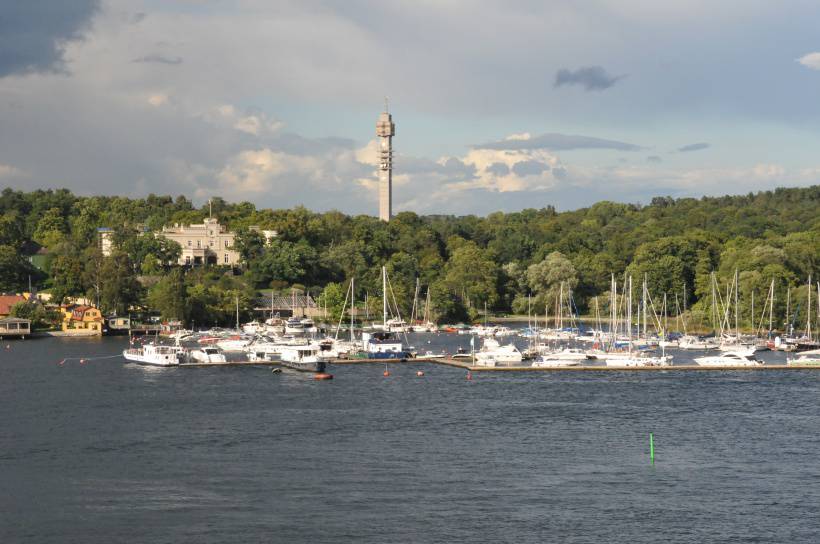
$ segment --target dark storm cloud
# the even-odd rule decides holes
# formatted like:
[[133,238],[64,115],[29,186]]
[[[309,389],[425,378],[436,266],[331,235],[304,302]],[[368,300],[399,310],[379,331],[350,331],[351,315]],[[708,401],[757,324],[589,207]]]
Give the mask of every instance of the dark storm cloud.
[[472,146],[477,149],[512,150],[545,149],[555,151],[563,151],[579,149],[610,149],[622,151],[639,151],[642,147],[629,143],[586,136],[549,133],[525,139],[508,139]]
[[520,177],[528,175],[538,175],[545,171],[549,171],[550,167],[548,164],[534,160],[529,160],[527,161],[521,161],[514,164],[512,169],[515,174]]
[[88,26],[92,17],[99,7],[99,0],[50,1],[44,0],[13,0],[0,3],[0,77],[31,72],[59,71],[64,69],[63,53],[66,42],[79,39]]
[[590,66],[588,67],[581,67],[574,71],[566,68],[559,69],[556,73],[554,86],[557,87],[568,85],[580,85],[587,91],[599,91],[607,89],[611,87],[621,79],[625,77],[624,75],[614,76],[608,74],[604,68],[600,66]]
[[686,145],[677,149],[678,152],[690,152],[702,150],[709,148],[711,144],[703,142],[699,142],[701,143],[697,143]]
[[651,155],[646,158],[646,161],[650,163],[658,163],[662,162],[662,160],[660,156],[655,155]]
[[182,57],[176,56],[169,56],[158,54],[151,54],[135,59],[131,62],[138,63],[153,63],[171,65],[177,65],[182,63],[183,61]]

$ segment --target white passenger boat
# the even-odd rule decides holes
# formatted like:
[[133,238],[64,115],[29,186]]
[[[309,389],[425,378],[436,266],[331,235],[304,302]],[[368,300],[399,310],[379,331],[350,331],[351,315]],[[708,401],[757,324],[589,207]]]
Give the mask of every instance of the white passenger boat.
[[754,359],[753,353],[745,352],[724,352],[718,355],[694,358],[695,363],[701,366],[726,367],[737,367],[760,366],[764,362]]
[[211,346],[195,349],[190,351],[189,355],[191,359],[200,363],[226,363],[226,356],[218,347]]
[[123,356],[126,360],[140,364],[158,366],[175,366],[180,364],[185,354],[185,348],[178,346],[159,345],[151,344],[147,344],[140,348],[134,348],[123,350]]

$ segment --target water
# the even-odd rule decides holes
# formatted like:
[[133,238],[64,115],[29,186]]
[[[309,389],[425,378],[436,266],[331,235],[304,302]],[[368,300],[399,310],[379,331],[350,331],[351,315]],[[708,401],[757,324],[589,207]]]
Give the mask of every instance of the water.
[[[8,342],[10,350],[0,350],[0,483],[0,542],[276,542],[299,543],[348,542],[817,542],[820,538],[817,507],[820,503],[819,372],[807,371],[516,373],[477,373],[468,382],[462,369],[412,363],[391,366],[391,377],[383,378],[381,364],[333,366],[334,380],[320,383],[298,373],[273,374],[266,368],[149,368],[113,359],[55,364],[64,357],[115,354],[125,346],[122,338],[96,340],[45,339]],[[649,464],[648,432],[655,433],[656,465]]]

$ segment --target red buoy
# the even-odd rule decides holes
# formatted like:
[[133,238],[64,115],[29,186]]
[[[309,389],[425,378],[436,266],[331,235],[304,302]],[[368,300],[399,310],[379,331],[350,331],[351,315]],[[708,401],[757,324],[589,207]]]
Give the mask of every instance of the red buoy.
[[470,371],[468,371],[466,377],[467,380],[472,380],[472,375]]
[[85,364],[86,362],[86,360],[85,359],[81,359],[79,360],[80,364]]
[[314,379],[317,380],[328,380],[333,379],[333,375],[332,374],[324,373],[317,373],[315,374],[314,375]]
[[416,375],[419,377],[423,377],[425,375],[423,371],[419,370],[420,371],[417,371]]

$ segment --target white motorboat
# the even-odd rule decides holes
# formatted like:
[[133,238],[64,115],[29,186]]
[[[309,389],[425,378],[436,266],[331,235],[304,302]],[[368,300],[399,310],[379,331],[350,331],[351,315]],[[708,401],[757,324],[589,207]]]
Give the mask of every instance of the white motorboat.
[[787,364],[791,366],[820,366],[820,350],[812,350],[810,351],[802,352],[798,358],[787,360]]
[[486,338],[483,342],[481,349],[475,352],[475,364],[481,366],[495,366],[499,363],[504,364],[510,364],[519,363],[523,360],[523,356],[516,346],[512,343],[502,346],[493,338]]
[[719,346],[716,342],[710,339],[701,339],[695,336],[688,335],[680,338],[678,342],[678,349],[685,350],[708,350],[715,349]]
[[553,368],[574,367],[582,365],[582,360],[576,359],[563,359],[549,358],[546,356],[540,356],[533,361],[531,366],[537,368]]
[[317,328],[314,322],[311,318],[302,318],[301,321],[302,327],[304,332],[310,334],[316,333],[318,329]]
[[263,332],[265,329],[265,325],[255,320],[254,320],[241,326],[244,333],[254,335]]
[[323,372],[325,368],[325,362],[319,356],[321,348],[317,343],[295,346],[289,346],[282,349],[280,362],[282,365],[296,370],[310,372]]
[[247,346],[252,342],[252,338],[248,337],[230,337],[216,342],[216,346],[225,352],[243,352]]
[[754,359],[753,353],[745,352],[723,352],[719,355],[699,357],[694,359],[695,363],[701,366],[726,367],[737,367],[760,366],[764,362]]
[[226,363],[226,355],[218,348],[213,346],[209,346],[191,350],[189,354],[190,358],[200,363]]
[[147,344],[140,348],[134,348],[123,350],[123,356],[126,360],[140,364],[158,366],[174,366],[179,365],[185,354],[185,348],[178,346],[159,345],[151,344]]
[[300,318],[292,317],[285,322],[284,331],[286,335],[291,335],[304,334],[305,330],[304,326]]
[[546,351],[541,351],[538,360],[549,361],[572,361],[581,362],[589,359],[585,351],[577,348],[565,348],[560,350]]
[[607,367],[620,368],[647,367],[663,367],[672,365],[672,356],[650,356],[639,353],[633,353],[626,356],[610,357],[608,355],[605,361]]

